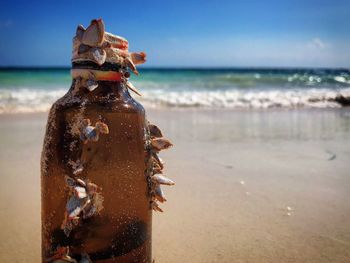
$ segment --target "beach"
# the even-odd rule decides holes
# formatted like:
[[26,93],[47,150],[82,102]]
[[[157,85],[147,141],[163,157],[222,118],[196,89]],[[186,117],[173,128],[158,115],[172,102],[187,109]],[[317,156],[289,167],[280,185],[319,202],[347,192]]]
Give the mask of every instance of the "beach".
[[[153,258],[159,262],[350,262],[350,175],[350,108],[324,109],[287,109],[247,110],[188,108],[172,108],[154,109],[146,107],[149,120],[158,125],[174,144],[174,148],[161,154],[165,162],[165,173],[176,182],[176,186],[164,188],[168,201],[163,207],[165,213],[153,213]],[[27,113],[23,114],[0,114],[1,149],[0,154],[2,184],[0,188],[0,225],[1,229],[0,262],[40,262],[40,155],[46,123],[47,113]]]
[[150,263],[350,263],[350,1],[137,1],[126,3],[111,1],[96,2],[80,1],[5,1],[1,5],[0,30],[3,35],[0,48],[0,263],[107,263],[111,262]]

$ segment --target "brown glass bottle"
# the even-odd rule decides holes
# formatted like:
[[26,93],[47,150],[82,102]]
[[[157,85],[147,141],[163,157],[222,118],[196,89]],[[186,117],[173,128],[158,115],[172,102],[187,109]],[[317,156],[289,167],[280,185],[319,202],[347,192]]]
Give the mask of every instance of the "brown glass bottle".
[[[144,108],[131,97],[127,89],[119,82],[98,81],[98,88],[91,92],[84,88],[75,89],[74,79],[72,87],[68,93],[54,104],[49,114],[41,165],[42,213],[42,262],[56,262],[52,259],[62,247],[69,248],[69,255],[79,262],[82,255],[87,254],[93,262],[151,262],[151,245],[152,211],[150,207],[150,197],[148,193],[148,186],[145,174],[146,167],[145,160],[146,156],[145,145],[146,121]],[[62,229],[66,208],[71,192],[66,181],[66,177],[77,178],[96,184],[103,199],[103,209],[94,216],[80,219],[68,236]],[[89,119],[93,126],[98,120],[108,125],[109,134],[100,134],[97,141],[82,142],[80,134],[79,125],[83,119]],[[77,162],[81,164],[82,169],[75,175]]]

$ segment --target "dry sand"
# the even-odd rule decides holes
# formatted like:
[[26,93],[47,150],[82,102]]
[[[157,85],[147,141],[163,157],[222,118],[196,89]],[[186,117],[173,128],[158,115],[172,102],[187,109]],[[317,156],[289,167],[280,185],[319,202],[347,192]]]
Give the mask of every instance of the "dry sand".
[[[154,214],[153,235],[153,255],[157,262],[325,262],[350,262],[350,109],[330,110],[251,111],[168,109],[148,111],[149,119],[160,126],[164,132],[175,144],[174,148],[161,154],[166,163],[165,173],[177,182],[176,186],[165,188],[168,201],[163,207],[166,213]],[[40,262],[40,189],[39,160],[47,114],[28,114],[24,115],[0,115],[0,163],[1,167],[0,202],[0,262]]]

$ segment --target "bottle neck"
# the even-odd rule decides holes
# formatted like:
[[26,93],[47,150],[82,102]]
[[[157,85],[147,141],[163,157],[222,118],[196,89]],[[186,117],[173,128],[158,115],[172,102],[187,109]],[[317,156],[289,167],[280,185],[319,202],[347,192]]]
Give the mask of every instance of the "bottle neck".
[[77,79],[73,79],[70,91],[73,95],[81,98],[85,98],[92,102],[95,101],[102,101],[106,99],[113,101],[116,100],[124,101],[124,102],[128,101],[132,98],[125,84],[120,81],[108,81],[100,80],[96,82],[97,86],[93,91],[89,91],[85,85],[81,85]]
[[73,79],[80,78],[88,80],[101,81],[114,81],[118,82],[122,81],[124,77],[124,73],[123,73],[118,70],[105,70],[101,67],[100,69],[95,66],[95,68],[94,69],[84,68],[72,68],[71,71],[71,75]]
[[127,88],[122,82],[118,81],[98,81],[98,89],[97,87],[95,91],[96,91],[95,95],[99,97],[109,97],[112,99],[126,101],[132,99],[129,92]]

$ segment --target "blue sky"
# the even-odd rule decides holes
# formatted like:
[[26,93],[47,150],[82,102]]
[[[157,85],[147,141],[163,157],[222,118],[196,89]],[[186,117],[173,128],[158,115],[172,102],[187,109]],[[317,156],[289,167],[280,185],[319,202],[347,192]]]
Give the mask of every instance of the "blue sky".
[[102,17],[105,22],[107,31],[126,37],[129,41],[131,51],[146,51],[148,58],[146,66],[168,66],[172,67],[189,66],[203,67],[218,66],[249,66],[258,67],[263,66],[302,67],[350,67],[350,1],[325,0],[283,0],[187,1],[178,0],[174,1],[82,1],[78,0],[70,1],[62,0],[30,1],[6,0],[1,2],[0,17],[0,66],[68,66],[70,62],[72,37],[78,24],[88,25],[91,19]]

